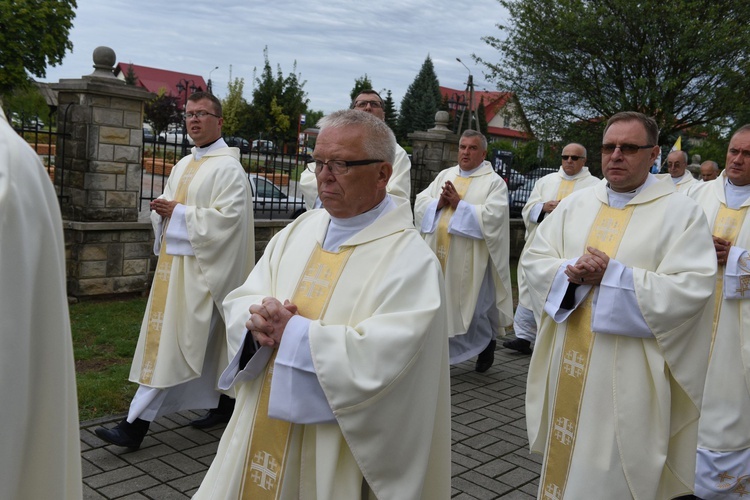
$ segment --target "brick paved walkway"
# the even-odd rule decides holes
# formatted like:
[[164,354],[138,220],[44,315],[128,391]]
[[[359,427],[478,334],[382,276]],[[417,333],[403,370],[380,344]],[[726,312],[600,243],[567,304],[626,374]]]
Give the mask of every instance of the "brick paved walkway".
[[[536,495],[541,457],[529,454],[525,428],[524,405],[526,375],[530,358],[502,348],[498,342],[495,365],[485,374],[474,373],[472,361],[451,368],[452,400],[452,496],[453,500],[490,499],[533,499]],[[187,425],[190,420],[199,417],[199,413],[184,412],[156,419],[140,449],[134,452],[105,444],[93,432],[100,424],[110,427],[123,417],[112,417],[81,423],[84,499],[164,500],[189,499],[197,489],[214,456],[223,430],[223,425],[206,431],[195,429]]]

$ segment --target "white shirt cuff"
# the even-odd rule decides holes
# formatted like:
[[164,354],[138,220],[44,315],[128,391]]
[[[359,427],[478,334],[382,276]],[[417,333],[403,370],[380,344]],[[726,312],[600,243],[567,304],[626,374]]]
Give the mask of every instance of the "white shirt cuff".
[[616,260],[610,259],[602,280],[592,311],[592,331],[597,333],[621,335],[638,338],[654,338],[653,333],[648,326],[639,308],[634,287],[633,270]]
[[424,234],[429,234],[434,233],[437,228],[439,220],[437,207],[438,203],[438,200],[433,200],[427,207],[424,214],[420,230]]
[[287,324],[275,361],[269,401],[268,417],[287,421],[298,424],[312,424],[335,423],[336,421],[323,390],[318,380],[312,357],[309,339],[310,320],[296,314]]
[[455,212],[451,218],[448,229],[449,234],[480,240],[483,239],[482,229],[476,213],[475,206],[460,200]]
[[536,203],[531,209],[529,213],[529,218],[530,222],[537,224],[544,205],[543,203]]
[[564,271],[568,265],[574,265],[578,259],[571,259],[562,263],[557,272],[550,289],[544,308],[545,312],[557,323],[561,323],[565,321],[574,310],[581,304],[593,287],[590,285],[583,284],[578,286],[575,292],[574,308],[570,309],[561,309],[560,306],[570,283],[567,276]]
[[178,203],[174,208],[170,221],[167,227],[166,236],[167,253],[171,255],[190,256],[195,255],[189,239],[185,216],[186,206]]

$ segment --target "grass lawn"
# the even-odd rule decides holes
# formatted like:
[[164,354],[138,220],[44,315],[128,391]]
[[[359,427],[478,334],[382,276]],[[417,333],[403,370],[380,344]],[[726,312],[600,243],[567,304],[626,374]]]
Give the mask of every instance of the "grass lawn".
[[100,417],[127,412],[130,401],[138,386],[128,381],[130,367],[146,305],[146,298],[139,297],[126,299],[103,301],[85,301],[70,305],[70,312],[75,360],[80,420],[85,421]]

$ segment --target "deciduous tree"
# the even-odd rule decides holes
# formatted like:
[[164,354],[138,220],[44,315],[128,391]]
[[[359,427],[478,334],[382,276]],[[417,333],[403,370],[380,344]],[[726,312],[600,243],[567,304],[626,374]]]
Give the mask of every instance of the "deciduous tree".
[[72,50],[73,46],[69,39],[69,34],[75,14],[74,10],[77,6],[75,0],[0,0],[0,96],[7,94],[17,87],[28,84],[30,75],[41,78],[45,77],[47,66],[60,64],[67,50]]
[[373,88],[372,83],[367,74],[362,76],[362,77],[355,79],[355,84],[350,94],[350,102],[353,102],[356,97],[364,90],[372,90]]
[[700,0],[643,0],[634,3],[630,0],[498,0],[510,13],[509,22],[498,25],[503,35],[483,37],[485,41],[501,53],[498,62],[478,58],[501,88],[516,92],[530,121],[541,129],[541,137],[553,137],[573,121],[606,118],[620,111],[633,110],[654,116],[659,124],[662,144],[678,131],[700,125],[723,123],[738,108],[737,97],[749,95],[748,50],[750,43],[750,3],[725,0],[707,2]]

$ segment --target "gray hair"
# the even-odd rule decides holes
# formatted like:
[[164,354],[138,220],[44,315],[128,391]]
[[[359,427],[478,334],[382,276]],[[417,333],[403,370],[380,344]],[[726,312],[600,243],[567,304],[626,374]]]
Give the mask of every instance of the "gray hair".
[[327,128],[361,127],[365,129],[365,136],[363,147],[367,156],[372,159],[379,159],[392,164],[395,160],[396,142],[394,134],[385,122],[369,113],[365,113],[361,111],[348,109],[334,112],[321,119],[317,125],[321,132]]
[[576,146],[580,147],[583,151],[583,157],[586,158],[587,158],[587,150],[585,146],[582,144],[573,142],[568,144],[564,147],[572,146]]
[[734,138],[737,134],[746,132],[750,131],[750,124],[745,124],[736,130],[732,135],[730,139],[730,140]]
[[688,153],[683,150],[676,150],[674,151],[670,151],[667,156],[671,155],[673,153],[681,153],[683,157],[685,164],[688,164]]
[[462,133],[461,138],[480,137],[480,143],[483,150],[486,151],[488,146],[487,140],[485,136],[479,132],[471,129],[467,129]]
[[712,160],[708,160],[699,165],[702,167],[705,165],[709,165],[714,171],[718,172],[719,170],[719,166],[717,162]]

